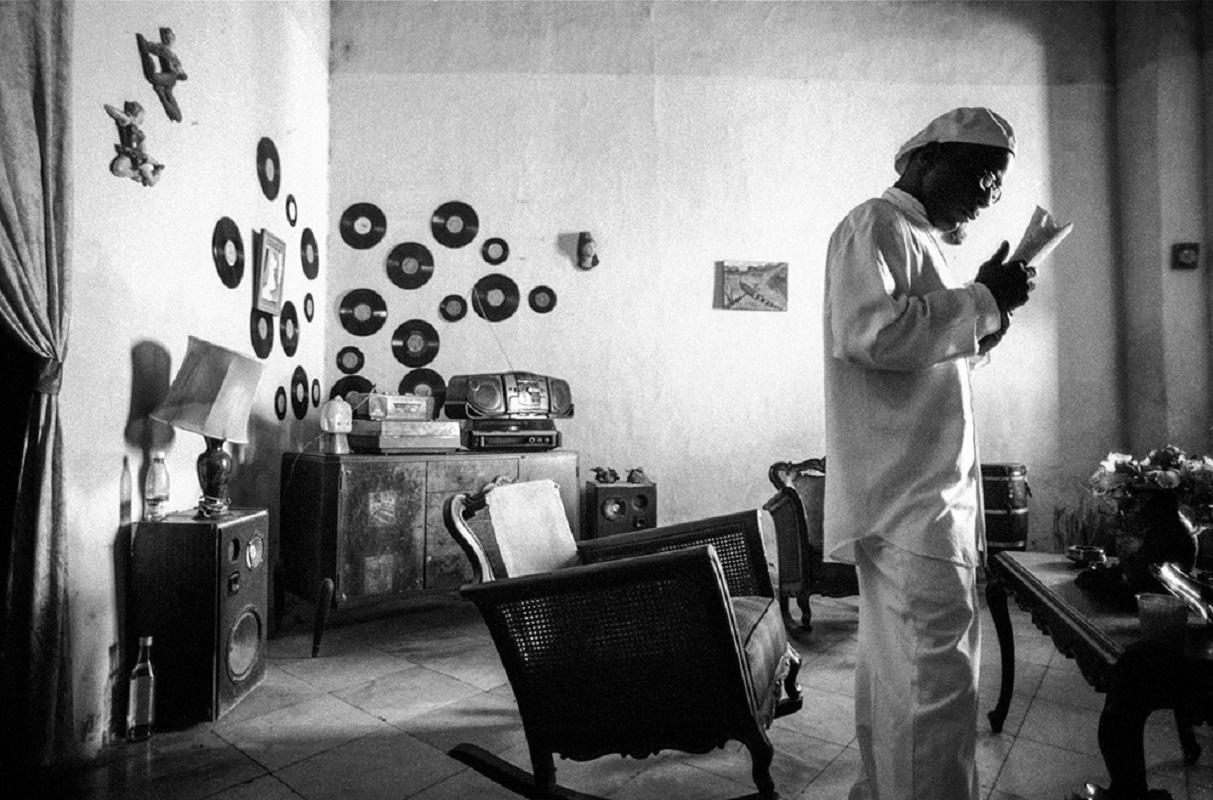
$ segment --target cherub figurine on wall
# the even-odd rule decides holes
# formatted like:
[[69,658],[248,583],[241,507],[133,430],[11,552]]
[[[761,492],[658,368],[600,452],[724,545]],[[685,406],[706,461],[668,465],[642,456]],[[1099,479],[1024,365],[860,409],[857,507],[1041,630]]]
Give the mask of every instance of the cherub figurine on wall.
[[149,187],[156,184],[165,166],[149,156],[143,146],[145,135],[140,128],[144,112],[142,107],[137,101],[126,101],[122,110],[108,104],[104,105],[105,110],[115,121],[118,127],[119,143],[114,146],[117,154],[110,164],[110,171],[117,177],[128,177]]
[[161,101],[167,116],[173,121],[180,122],[182,117],[179,107],[173,95],[173,90],[178,80],[186,80],[188,76],[182,69],[180,60],[173,52],[171,48],[175,42],[175,35],[170,27],[159,28],[160,42],[149,41],[141,34],[136,34],[143,72]]

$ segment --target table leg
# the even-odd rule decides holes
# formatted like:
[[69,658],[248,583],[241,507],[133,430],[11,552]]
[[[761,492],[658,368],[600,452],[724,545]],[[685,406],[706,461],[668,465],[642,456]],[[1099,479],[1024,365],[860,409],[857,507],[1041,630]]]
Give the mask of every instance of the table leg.
[[1100,749],[1109,777],[1108,796],[1111,800],[1136,800],[1147,797],[1167,797],[1165,792],[1148,793],[1147,788],[1143,736],[1146,720],[1153,711],[1164,708],[1183,709],[1188,701],[1187,690],[1192,688],[1191,675],[1186,674],[1183,656],[1175,649],[1152,642],[1129,646],[1117,664],[1112,684],[1108,691],[1099,724],[1098,737]]
[[313,642],[311,654],[313,658],[318,656],[322,636],[333,597],[334,589],[334,581],[330,578],[325,578],[321,584],[317,601],[313,627]]
[[993,733],[1000,733],[1008,713],[1015,680],[1014,653],[1014,639],[1009,615],[1006,590],[998,570],[987,570],[986,599],[994,624],[1000,649],[1001,679],[999,695],[995,708],[989,712],[988,717]]

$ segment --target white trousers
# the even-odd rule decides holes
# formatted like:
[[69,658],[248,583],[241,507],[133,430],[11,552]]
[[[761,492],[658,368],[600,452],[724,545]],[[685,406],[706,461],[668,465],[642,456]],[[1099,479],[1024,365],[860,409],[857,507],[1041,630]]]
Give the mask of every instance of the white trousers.
[[861,772],[850,793],[850,800],[977,800],[979,791],[975,760],[978,709],[977,678],[981,654],[975,568],[916,555],[874,538],[856,543],[856,563],[860,592],[855,699],[856,732],[862,759]]

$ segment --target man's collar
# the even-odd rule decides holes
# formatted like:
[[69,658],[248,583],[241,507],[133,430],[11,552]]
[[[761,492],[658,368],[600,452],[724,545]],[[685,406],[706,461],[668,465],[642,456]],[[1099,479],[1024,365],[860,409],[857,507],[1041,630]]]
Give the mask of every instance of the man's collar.
[[883,198],[896,206],[908,217],[913,221],[934,232],[935,228],[928,219],[925,208],[919,200],[907,192],[896,187],[889,187],[883,194]]

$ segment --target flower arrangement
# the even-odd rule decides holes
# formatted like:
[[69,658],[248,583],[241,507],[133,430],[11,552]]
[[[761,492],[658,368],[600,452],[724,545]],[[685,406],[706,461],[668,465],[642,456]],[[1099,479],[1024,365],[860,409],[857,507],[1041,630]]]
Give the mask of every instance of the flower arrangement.
[[1175,501],[1180,515],[1189,526],[1198,528],[1213,525],[1213,457],[1189,455],[1177,447],[1169,445],[1152,451],[1143,459],[1137,459],[1127,454],[1113,452],[1108,454],[1089,479],[1089,487],[1095,501],[1095,508],[1101,516],[1121,519],[1132,514],[1144,495],[1168,494]]

